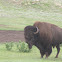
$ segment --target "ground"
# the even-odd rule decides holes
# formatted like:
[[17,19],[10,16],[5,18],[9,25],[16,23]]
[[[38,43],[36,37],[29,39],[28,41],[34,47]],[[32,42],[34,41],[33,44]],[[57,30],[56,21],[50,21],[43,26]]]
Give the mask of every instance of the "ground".
[[7,42],[14,41],[19,42],[20,41],[24,41],[24,32],[22,31],[8,30],[0,30],[0,42]]

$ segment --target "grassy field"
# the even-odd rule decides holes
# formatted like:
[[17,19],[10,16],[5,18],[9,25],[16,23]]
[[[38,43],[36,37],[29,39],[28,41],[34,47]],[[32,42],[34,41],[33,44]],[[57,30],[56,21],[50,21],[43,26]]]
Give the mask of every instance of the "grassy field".
[[24,30],[24,27],[28,25],[34,25],[32,24],[36,21],[49,22],[57,25],[61,27],[62,27],[62,8],[59,6],[55,5],[56,2],[54,2],[47,0],[49,2],[46,2],[46,3],[42,1],[43,2],[33,4],[31,3],[32,4],[23,5],[19,5],[15,3],[15,4],[10,2],[9,4],[8,2],[9,0],[8,1],[2,0],[3,1],[0,0],[0,30]]
[[[54,48],[52,54],[48,57],[50,58],[45,59],[45,55],[43,59],[41,59],[39,50],[34,46],[33,47],[31,51],[32,52],[26,53],[22,53],[18,52],[17,48],[14,47],[16,47],[15,45],[11,51],[7,51],[5,47],[5,44],[0,44],[0,62],[61,62],[62,60],[62,55],[61,51],[58,58],[54,58],[56,54],[56,48]],[[62,52],[62,47],[61,50]]]
[[[26,4],[26,2],[22,2],[24,3],[21,5],[16,3],[10,2],[13,0],[0,0],[0,30],[22,30],[23,31],[25,26],[29,25],[33,25],[33,24],[35,21],[48,22],[56,25],[62,28],[62,7],[61,0],[56,0],[58,1],[54,0],[44,0],[39,3],[39,2],[33,4],[32,0],[30,3],[31,4]],[[52,53],[47,60],[46,58],[45,60],[45,56],[42,60],[40,57],[40,53],[39,50],[35,47],[33,47],[31,52],[29,53],[22,53],[18,52],[17,48],[14,46],[13,50],[9,51],[7,51],[4,44],[0,44],[0,62],[62,62],[62,52],[61,54],[62,50],[62,46],[61,48],[60,55],[59,53],[59,58],[54,58],[56,54],[57,50],[56,52],[56,48],[54,48]],[[57,2],[52,2],[55,1]]]

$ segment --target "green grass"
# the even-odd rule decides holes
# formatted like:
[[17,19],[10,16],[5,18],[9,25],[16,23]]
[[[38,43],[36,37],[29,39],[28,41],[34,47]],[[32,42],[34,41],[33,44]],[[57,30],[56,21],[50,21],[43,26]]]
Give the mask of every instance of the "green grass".
[[0,25],[3,25],[1,26],[0,26],[0,30],[24,30],[24,27],[28,25],[33,25],[33,24],[35,21],[48,22],[58,25],[58,26],[62,27],[62,14],[58,13],[53,13],[41,12],[43,13],[39,12],[39,13],[35,11],[32,11],[32,13],[29,11],[25,11],[27,12],[24,12],[18,16],[18,13],[16,17],[12,17],[10,14],[10,17],[1,17],[0,20]]
[[43,1],[39,3],[32,4],[28,5],[30,4],[26,5],[18,5],[10,2],[9,4],[8,2],[9,0],[8,1],[4,0],[1,1],[1,0],[0,1],[0,30],[24,30],[24,27],[28,25],[33,25],[33,24],[35,21],[48,22],[58,25],[60,27],[62,27],[62,13],[61,15],[62,11],[62,8],[59,7],[54,4],[56,2],[53,3],[52,1],[46,0],[49,2],[45,2],[45,0],[43,3]]
[[11,51],[7,51],[5,47],[5,44],[0,44],[0,62],[61,62],[62,60],[62,52],[61,54],[62,50],[62,46],[61,49],[61,51],[58,58],[54,58],[56,54],[57,50],[56,52],[56,48],[54,48],[52,54],[48,57],[50,58],[45,59],[45,55],[44,58],[41,59],[40,57],[40,53],[38,49],[34,46],[33,47],[31,51],[32,52],[26,53],[24,53],[20,52],[22,53],[18,52],[18,51],[15,45]]

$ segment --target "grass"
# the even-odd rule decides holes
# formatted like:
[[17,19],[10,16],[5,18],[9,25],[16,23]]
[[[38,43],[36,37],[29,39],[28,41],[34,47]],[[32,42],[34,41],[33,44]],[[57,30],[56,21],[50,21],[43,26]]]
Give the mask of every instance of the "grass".
[[[3,30],[23,30],[25,26],[30,25],[34,25],[32,24],[36,21],[49,22],[57,25],[61,27],[62,27],[62,14],[57,13],[53,13],[41,12],[37,13],[39,12],[36,13],[34,10],[32,13],[29,11],[25,11],[27,12],[23,12],[22,15],[21,13],[19,17],[17,13],[17,16],[15,17],[10,16],[12,17],[1,17],[0,20],[0,25],[3,25],[1,26],[0,27],[0,29]],[[29,13],[28,14],[28,12],[29,12]]]
[[[22,30],[23,31],[25,26],[29,25],[33,25],[33,24],[35,21],[48,22],[56,25],[62,28],[62,8],[58,6],[57,6],[53,3],[57,3],[55,2],[51,2],[54,0],[50,1],[52,0],[45,0],[49,2],[45,2],[46,1],[43,2],[32,4],[32,1],[31,3],[27,5],[22,5],[24,4],[26,3],[24,3],[21,5],[17,4],[19,5],[10,2],[8,3],[9,0],[5,1],[7,0],[0,0],[0,30]],[[0,62],[62,62],[62,55],[61,50],[62,52],[62,46],[61,48],[60,55],[59,53],[59,58],[55,59],[57,58],[54,58],[56,54],[56,48],[52,50],[54,51],[52,53],[47,60],[46,58],[45,60],[45,56],[42,60],[40,57],[40,53],[39,50],[35,47],[33,47],[31,52],[29,53],[22,53],[18,52],[17,48],[16,47],[15,45],[13,49],[14,50],[8,51],[7,51],[4,44],[0,44]],[[60,0],[56,0],[58,1]]]
[[[54,58],[56,54],[56,48],[54,48],[52,54],[48,57],[50,58],[45,59],[45,55],[44,58],[41,59],[40,57],[40,53],[38,49],[34,46],[33,47],[31,51],[32,52],[26,53],[22,53],[18,52],[17,48],[15,48],[16,46],[13,47],[13,50],[9,51],[6,50],[5,45],[6,44],[0,44],[0,62],[18,62],[16,61],[21,62],[59,62],[57,61],[61,62],[62,60],[62,55],[61,51],[58,58]],[[62,52],[62,48],[61,46],[61,50]]]
[[28,5],[18,5],[10,2],[9,4],[8,1],[1,0],[3,1],[0,0],[0,4],[1,2],[0,7],[0,30],[24,30],[24,27],[28,25],[33,25],[33,24],[35,21],[48,22],[58,25],[60,27],[62,27],[62,13],[61,15],[62,11],[62,8],[61,8],[57,6],[51,1],[47,0],[49,2],[46,3],[42,1],[43,2]]

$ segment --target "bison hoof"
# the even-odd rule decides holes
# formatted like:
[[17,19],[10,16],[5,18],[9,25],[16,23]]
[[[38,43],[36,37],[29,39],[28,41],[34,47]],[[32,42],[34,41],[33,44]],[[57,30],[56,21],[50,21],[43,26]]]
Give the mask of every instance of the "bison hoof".
[[59,58],[57,56],[54,58]]
[[43,58],[43,56],[40,57]]
[[46,60],[48,57],[45,57]]

